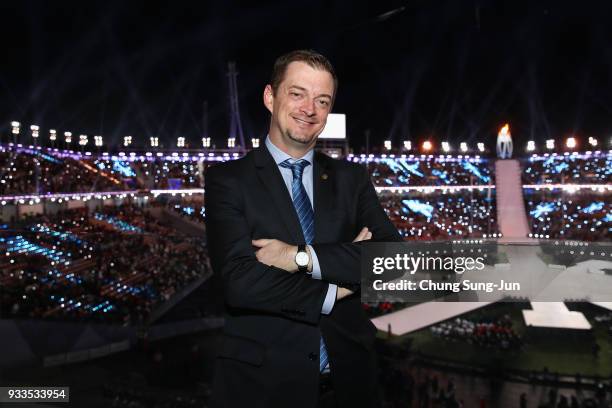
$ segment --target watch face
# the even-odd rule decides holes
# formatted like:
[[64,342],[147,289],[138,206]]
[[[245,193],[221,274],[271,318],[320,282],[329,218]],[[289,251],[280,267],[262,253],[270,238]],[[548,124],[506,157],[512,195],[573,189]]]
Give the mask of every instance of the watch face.
[[298,252],[295,259],[297,265],[301,267],[307,266],[309,261],[309,257],[307,253],[308,252]]

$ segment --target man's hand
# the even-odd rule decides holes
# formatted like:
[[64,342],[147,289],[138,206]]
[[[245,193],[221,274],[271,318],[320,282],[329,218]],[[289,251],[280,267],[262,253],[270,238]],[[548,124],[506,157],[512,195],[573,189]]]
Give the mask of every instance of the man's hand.
[[[372,238],[372,234],[367,227],[364,227],[359,233],[353,241],[353,243],[371,239]],[[354,292],[346,288],[338,287],[337,293],[336,300],[340,300],[344,298],[353,294]]]
[[292,273],[297,271],[298,267],[295,261],[295,257],[297,253],[297,246],[293,246],[279,240],[273,239],[259,239],[257,240],[252,240],[252,245],[257,248],[258,248],[255,253],[258,261],[267,265],[274,266]]
[[336,295],[336,299],[337,301],[342,299],[353,294],[354,292],[346,288],[342,287],[338,287],[337,290]]
[[368,240],[372,238],[372,234],[367,227],[364,227],[359,233],[353,241],[352,240],[353,243],[358,242],[365,240]]

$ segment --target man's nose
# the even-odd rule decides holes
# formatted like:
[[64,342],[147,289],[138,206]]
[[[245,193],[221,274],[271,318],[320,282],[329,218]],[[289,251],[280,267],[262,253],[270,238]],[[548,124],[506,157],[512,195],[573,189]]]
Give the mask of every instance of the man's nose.
[[316,113],[315,107],[315,103],[314,99],[306,98],[305,98],[300,108],[305,115],[310,116],[314,116]]

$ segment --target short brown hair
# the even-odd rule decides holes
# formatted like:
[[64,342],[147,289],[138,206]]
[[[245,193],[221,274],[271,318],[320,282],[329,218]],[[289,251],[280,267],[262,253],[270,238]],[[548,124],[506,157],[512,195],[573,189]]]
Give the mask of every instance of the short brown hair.
[[335,98],[338,86],[338,80],[333,67],[329,60],[324,56],[312,50],[296,50],[285,54],[277,58],[274,65],[270,81],[270,84],[274,93],[276,93],[281,82],[283,81],[288,65],[293,62],[303,62],[312,67],[321,70],[329,72],[332,76],[334,83],[334,93],[333,97]]

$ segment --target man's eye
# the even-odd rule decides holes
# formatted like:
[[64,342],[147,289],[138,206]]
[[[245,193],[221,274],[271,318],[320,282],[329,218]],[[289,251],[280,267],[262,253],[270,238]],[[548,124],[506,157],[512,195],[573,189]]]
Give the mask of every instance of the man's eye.
[[291,96],[298,97],[299,97],[302,95],[296,92],[291,92],[291,94],[290,92]]
[[329,106],[329,101],[324,100],[320,100],[319,103],[320,105],[325,107]]

